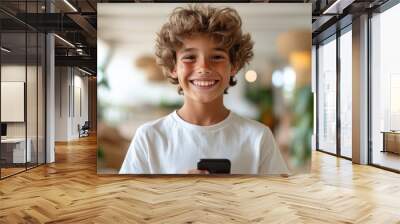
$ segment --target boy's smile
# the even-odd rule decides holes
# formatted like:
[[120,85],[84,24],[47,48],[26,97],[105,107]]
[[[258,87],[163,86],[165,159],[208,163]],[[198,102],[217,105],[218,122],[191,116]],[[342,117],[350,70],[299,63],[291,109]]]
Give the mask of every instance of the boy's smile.
[[184,93],[185,99],[205,103],[211,102],[223,96],[224,91],[229,85],[230,77],[235,74],[233,67],[230,62],[229,56],[226,50],[218,47],[209,36],[199,34],[183,40],[183,46],[176,52],[176,64],[172,74],[173,77],[178,79],[180,87],[181,87]]
[[213,87],[217,84],[219,80],[211,80],[203,79],[205,80],[199,79],[193,79],[195,80],[190,80],[191,83],[197,87],[201,89],[209,89]]

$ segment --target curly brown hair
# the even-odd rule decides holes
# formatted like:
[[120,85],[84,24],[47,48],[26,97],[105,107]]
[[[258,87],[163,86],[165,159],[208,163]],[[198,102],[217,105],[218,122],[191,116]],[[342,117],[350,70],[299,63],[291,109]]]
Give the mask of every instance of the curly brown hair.
[[[214,42],[219,44],[219,46],[227,50],[232,65],[238,72],[246,63],[247,65],[253,56],[253,44],[251,37],[248,33],[243,33],[241,28],[242,22],[240,17],[236,10],[228,7],[219,9],[214,7],[195,4],[196,5],[190,5],[186,8],[182,7],[175,8],[169,18],[169,21],[163,25],[159,33],[157,33],[156,46],[156,50],[155,54],[157,59],[157,64],[161,66],[164,74],[174,84],[179,84],[178,79],[171,76],[176,63],[176,52],[183,44],[184,39],[196,34],[206,34],[210,36]],[[229,85],[234,86],[237,82],[232,76]],[[182,95],[182,89],[178,85],[178,92]],[[226,88],[224,93],[228,93]]]

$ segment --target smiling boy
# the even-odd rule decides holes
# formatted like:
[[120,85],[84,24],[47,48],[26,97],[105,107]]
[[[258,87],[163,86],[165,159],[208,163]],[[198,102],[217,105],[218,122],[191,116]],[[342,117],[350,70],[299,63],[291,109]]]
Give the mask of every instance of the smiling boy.
[[253,43],[249,34],[244,34],[241,29],[241,19],[237,12],[230,8],[216,8],[209,6],[195,5],[184,8],[176,8],[171,15],[168,22],[163,26],[158,34],[156,49],[156,54],[158,62],[171,82],[178,85],[178,92],[184,96],[184,103],[182,107],[167,116],[140,126],[136,132],[120,170],[120,174],[208,174],[207,170],[196,170],[197,161],[204,158],[223,158],[231,160],[231,174],[289,174],[288,169],[269,128],[259,122],[241,117],[228,109],[224,106],[223,97],[229,87],[236,84],[235,75],[253,56]]

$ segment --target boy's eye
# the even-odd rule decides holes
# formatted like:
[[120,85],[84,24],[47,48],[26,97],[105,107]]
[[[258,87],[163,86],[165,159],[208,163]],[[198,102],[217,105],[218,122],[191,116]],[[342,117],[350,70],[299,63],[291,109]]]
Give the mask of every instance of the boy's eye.
[[216,55],[212,56],[212,59],[215,60],[224,60],[225,58],[225,56],[221,55]]
[[186,62],[184,61],[188,62],[193,61],[195,60],[195,56],[193,55],[186,55],[188,56],[184,56],[182,57],[182,61]]

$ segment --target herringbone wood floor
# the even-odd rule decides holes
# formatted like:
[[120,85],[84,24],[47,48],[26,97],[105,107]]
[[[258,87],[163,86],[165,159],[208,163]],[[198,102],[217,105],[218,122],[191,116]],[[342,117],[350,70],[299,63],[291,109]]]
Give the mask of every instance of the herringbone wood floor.
[[368,166],[352,165],[350,161],[336,158],[332,156],[317,152],[313,153],[312,173],[288,177],[253,177],[249,176],[231,177],[170,177],[97,176],[96,169],[95,137],[91,137],[67,144],[58,144],[56,148],[56,163],[36,168],[4,180],[0,181],[0,223],[173,223],[374,223],[400,223],[400,175]]

